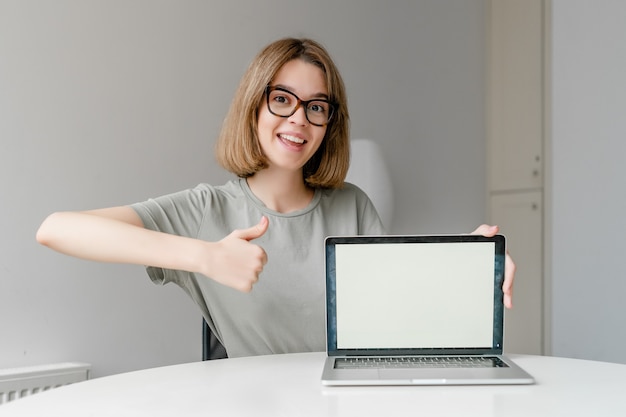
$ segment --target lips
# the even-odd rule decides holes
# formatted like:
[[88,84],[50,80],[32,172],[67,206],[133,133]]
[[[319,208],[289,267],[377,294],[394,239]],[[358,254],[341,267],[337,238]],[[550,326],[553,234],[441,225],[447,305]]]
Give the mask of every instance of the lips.
[[304,139],[300,137],[292,135],[286,134],[279,134],[278,137],[282,140],[288,142],[292,144],[301,145],[305,144],[307,141]]

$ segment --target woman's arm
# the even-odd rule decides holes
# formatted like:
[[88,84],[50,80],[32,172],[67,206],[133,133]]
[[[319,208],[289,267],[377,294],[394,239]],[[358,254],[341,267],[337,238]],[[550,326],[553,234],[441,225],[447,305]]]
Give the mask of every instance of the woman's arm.
[[123,206],[83,212],[60,212],[50,215],[42,224],[37,233],[37,241],[42,244],[62,253],[79,258],[103,262],[126,263],[197,272],[241,291],[250,291],[267,261],[266,255],[262,248],[249,242],[266,232],[268,225],[267,218],[263,217],[259,224],[248,229],[236,230],[219,242],[210,242],[153,231],[143,227],[142,220],[131,207]]

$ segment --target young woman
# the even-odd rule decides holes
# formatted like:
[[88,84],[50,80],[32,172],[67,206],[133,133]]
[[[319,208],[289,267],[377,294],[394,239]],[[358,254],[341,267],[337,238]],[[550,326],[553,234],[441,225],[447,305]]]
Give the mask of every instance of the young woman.
[[[337,68],[324,48],[313,40],[288,38],[273,42],[257,55],[244,75],[223,126],[216,149],[218,161],[239,178],[220,186],[201,184],[194,188],[132,205],[82,212],[53,213],[42,224],[36,236],[39,242],[65,254],[98,261],[148,265],[148,274],[155,283],[163,284],[172,282],[180,286],[198,305],[211,329],[225,347],[229,357],[307,351],[323,351],[325,347],[323,240],[328,235],[384,234],[383,226],[369,198],[355,186],[344,182],[349,162],[349,120],[344,85]],[[509,259],[504,287],[506,304],[510,306],[514,264]],[[489,235],[497,233],[497,228],[483,225],[473,233]]]

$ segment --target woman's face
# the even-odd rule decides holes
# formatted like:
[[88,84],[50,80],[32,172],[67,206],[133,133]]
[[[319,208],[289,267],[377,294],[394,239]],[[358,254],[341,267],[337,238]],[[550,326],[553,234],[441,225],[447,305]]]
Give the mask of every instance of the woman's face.
[[[326,131],[326,126],[316,126],[307,119],[304,106],[300,106],[293,115],[286,117],[277,116],[271,113],[267,104],[267,99],[264,99],[258,114],[258,136],[262,150],[268,161],[269,165],[268,169],[277,169],[300,172],[307,161],[315,154],[322,142]],[[282,89],[276,91],[277,95],[270,98],[273,102],[272,106],[278,108],[291,100],[297,100],[291,93],[301,100],[306,101],[316,99],[329,99],[323,71],[316,66],[301,59],[295,59],[286,63],[277,73],[269,86]],[[309,118],[315,121],[312,112],[322,111],[322,107],[312,103]]]

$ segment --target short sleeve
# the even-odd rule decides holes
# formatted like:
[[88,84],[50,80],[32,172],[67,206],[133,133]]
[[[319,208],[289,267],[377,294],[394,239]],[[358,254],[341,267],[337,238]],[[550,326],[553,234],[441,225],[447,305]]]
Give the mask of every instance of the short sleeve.
[[[131,205],[142,221],[145,228],[165,233],[194,238],[198,236],[200,228],[204,215],[210,189],[205,185],[200,185],[194,188],[159,197]],[[180,271],[170,271],[148,266],[147,271],[149,276],[155,283],[164,284],[171,281],[180,281],[186,275]]]

